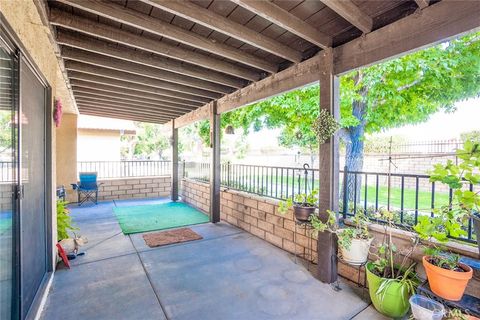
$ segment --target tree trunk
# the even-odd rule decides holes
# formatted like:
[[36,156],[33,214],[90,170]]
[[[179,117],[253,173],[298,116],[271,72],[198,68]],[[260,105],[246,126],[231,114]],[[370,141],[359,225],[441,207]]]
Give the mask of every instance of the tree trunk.
[[[366,121],[365,116],[367,110],[367,106],[364,99],[353,102],[352,109],[353,115],[361,122],[357,126],[348,128],[346,131],[348,141],[345,141],[346,146],[345,165],[350,173],[353,171],[359,172],[363,170],[364,150],[364,137]],[[362,175],[356,175],[357,177],[355,182],[355,174],[348,174],[346,186],[347,197],[348,203],[343,205],[348,205],[354,203],[358,203],[361,195]],[[364,98],[367,94],[367,90],[361,90],[361,94]],[[346,189],[342,188],[342,200],[345,199],[344,193]]]

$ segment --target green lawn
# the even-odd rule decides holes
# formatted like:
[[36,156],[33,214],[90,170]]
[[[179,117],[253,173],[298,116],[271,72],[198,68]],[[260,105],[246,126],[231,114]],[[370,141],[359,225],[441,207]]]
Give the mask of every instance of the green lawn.
[[[419,191],[418,198],[418,208],[424,211],[428,211],[431,207],[431,192],[425,191]],[[404,188],[404,209],[415,209],[415,189],[410,189]],[[399,208],[401,207],[401,189],[397,187],[392,187],[391,190],[390,203],[392,207]],[[435,207],[440,207],[449,203],[449,197],[448,193],[436,192],[435,195]],[[387,206],[388,192],[388,188],[385,186],[379,186],[378,197],[379,206]],[[367,191],[367,202],[371,204],[375,204],[376,192],[376,186],[368,186]],[[365,193],[365,187],[362,187],[361,201],[363,205]]]
[[[234,187],[249,191],[248,186],[256,189],[251,191],[262,194],[275,196],[275,189],[280,197],[280,183],[281,179],[274,176],[263,175],[263,188],[262,185],[262,175],[253,177],[246,177],[244,185],[240,184]],[[431,192],[419,190],[418,201],[418,209],[424,211],[430,211],[431,205]],[[404,210],[415,210],[415,189],[404,188]],[[401,189],[398,187],[391,187],[390,203],[392,207],[400,209],[401,205]],[[293,185],[296,193],[298,189],[298,177],[295,177],[294,182],[291,176],[288,180],[284,176],[283,183],[283,192],[285,196],[287,188],[290,196]],[[387,186],[380,185],[378,192],[378,207],[387,206],[388,190]],[[435,192],[435,207],[437,208],[448,204],[449,200],[448,193],[442,192]],[[369,207],[375,205],[376,187],[374,185],[368,186],[367,193],[367,201]],[[365,193],[365,186],[362,186],[360,198],[361,208],[363,204]],[[304,177],[300,176],[300,192],[304,192]],[[240,177],[236,177],[240,183],[244,181]],[[308,190],[310,191],[311,185],[311,181],[309,181]],[[315,181],[315,185],[318,186],[318,181]],[[276,182],[278,185],[276,189]]]

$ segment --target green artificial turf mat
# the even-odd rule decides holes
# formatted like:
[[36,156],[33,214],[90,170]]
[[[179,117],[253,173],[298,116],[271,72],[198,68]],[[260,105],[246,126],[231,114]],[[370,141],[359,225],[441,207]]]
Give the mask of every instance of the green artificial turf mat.
[[182,202],[169,202],[164,204],[118,207],[114,208],[114,212],[124,234],[128,234],[159,230],[169,229],[184,226],[209,222],[209,217],[196,209]]

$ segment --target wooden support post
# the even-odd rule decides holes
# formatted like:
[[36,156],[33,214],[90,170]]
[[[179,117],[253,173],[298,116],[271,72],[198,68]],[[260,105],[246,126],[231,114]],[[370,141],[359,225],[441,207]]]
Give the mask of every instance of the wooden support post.
[[220,155],[220,127],[221,115],[217,111],[217,102],[213,101],[211,105],[210,120],[210,133],[212,151],[211,162],[210,189],[210,216],[211,222],[215,223],[220,222],[220,178],[221,174]]
[[[320,216],[323,216],[328,209],[337,212],[338,219],[338,190],[339,168],[339,139],[337,134],[320,146],[319,155],[319,177],[320,181],[319,200],[319,208]],[[339,116],[339,83],[338,79],[333,72],[333,51],[327,48],[322,55],[321,59],[320,84],[320,108],[328,110],[337,120]],[[318,276],[321,281],[327,283],[334,283],[337,279],[337,247],[336,236],[329,232],[319,233],[318,240]]]
[[172,120],[172,136],[171,140],[172,146],[172,184],[171,199],[172,201],[176,201],[179,199],[178,194],[179,187],[178,154],[178,128],[175,128],[175,120]]

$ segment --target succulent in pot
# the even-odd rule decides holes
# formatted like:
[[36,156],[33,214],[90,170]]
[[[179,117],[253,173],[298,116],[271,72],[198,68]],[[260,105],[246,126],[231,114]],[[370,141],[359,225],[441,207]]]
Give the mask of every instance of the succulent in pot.
[[290,209],[292,208],[296,219],[300,221],[305,222],[309,221],[310,216],[314,214],[317,207],[318,199],[318,190],[314,190],[308,194],[298,194],[293,197],[279,203],[279,212],[284,214]]

